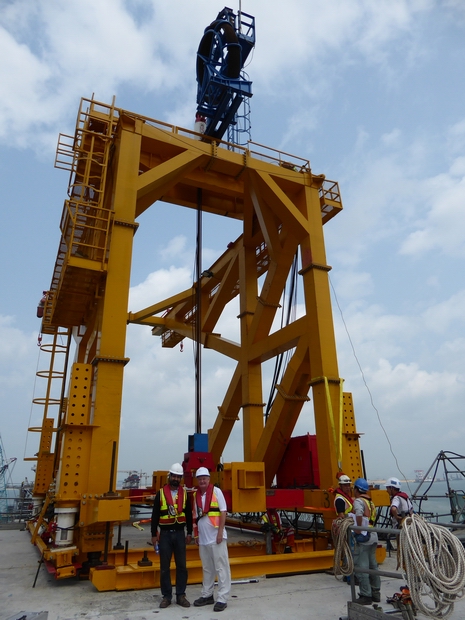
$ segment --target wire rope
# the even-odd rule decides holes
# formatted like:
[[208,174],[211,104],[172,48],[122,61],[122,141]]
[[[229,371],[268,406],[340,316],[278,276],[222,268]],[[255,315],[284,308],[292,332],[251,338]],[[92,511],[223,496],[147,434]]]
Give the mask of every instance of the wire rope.
[[404,479],[408,478],[402,471],[396,455],[394,452],[390,438],[382,422],[380,414],[374,402],[372,394],[368,385],[361,365],[356,353],[355,348],[346,323],[334,286],[330,277],[329,278],[330,285],[334,296],[335,301],[340,313],[342,322],[345,330],[356,362],[360,371],[361,377],[369,396],[371,405],[377,416],[378,422],[385,436],[391,453],[395,461],[398,470]]
[[334,549],[334,563],[333,568],[336,579],[340,576],[346,577],[350,575],[354,572],[354,564],[351,546],[352,537],[349,533],[350,527],[354,525],[353,518],[344,518],[338,517],[333,521],[331,530]]
[[[298,288],[297,251],[292,262],[290,275],[286,284],[286,288],[283,293],[282,302],[283,309],[281,313],[281,329],[295,320]],[[269,416],[272,406],[274,402],[276,387],[282,377],[283,365],[286,367],[290,357],[290,351],[287,351],[286,354],[282,353],[276,357],[273,377],[271,382],[270,391],[265,411],[264,417],[266,422]],[[289,292],[286,300],[286,290],[289,285]]]
[[445,527],[437,524],[430,523],[416,513],[403,520],[398,545],[398,565],[405,574],[410,591],[412,601],[417,610],[429,617],[445,619],[451,615],[454,609],[454,603],[465,596],[465,550],[460,540]]

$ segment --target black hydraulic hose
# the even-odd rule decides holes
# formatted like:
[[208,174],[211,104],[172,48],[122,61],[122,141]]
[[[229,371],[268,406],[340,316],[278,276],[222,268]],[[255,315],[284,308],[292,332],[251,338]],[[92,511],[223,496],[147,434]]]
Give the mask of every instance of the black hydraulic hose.
[[[228,21],[222,20],[216,20],[206,29],[200,42],[197,54],[197,80],[200,85],[203,81],[206,61],[208,61],[215,65],[219,65],[219,60],[221,57],[221,67],[218,71],[225,77],[236,79],[239,77],[241,68],[241,48],[238,42],[238,38],[233,26]],[[215,49],[215,40],[222,45],[222,49]]]

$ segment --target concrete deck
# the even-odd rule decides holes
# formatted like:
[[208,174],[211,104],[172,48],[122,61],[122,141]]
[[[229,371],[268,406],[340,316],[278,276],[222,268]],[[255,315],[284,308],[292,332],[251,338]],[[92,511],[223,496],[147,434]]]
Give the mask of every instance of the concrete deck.
[[[30,544],[29,532],[14,530],[0,530],[0,620],[19,620],[25,611],[28,620],[116,620],[195,619],[210,620],[218,618],[244,620],[251,618],[258,620],[337,620],[347,615],[347,603],[350,598],[350,587],[328,574],[322,573],[273,578],[257,575],[257,583],[234,583],[227,610],[214,614],[212,606],[185,609],[173,604],[167,609],[159,610],[161,597],[159,589],[118,592],[97,592],[91,582],[73,580],[57,581],[41,566],[35,588],[32,588],[37,571],[39,559],[38,551]],[[400,580],[382,577],[382,600],[394,594],[404,582]],[[465,620],[465,599],[456,604],[451,620]],[[191,603],[200,596],[200,585],[188,585],[186,594]],[[396,559],[388,557],[382,568],[396,573]],[[147,530],[137,534],[134,545],[141,536],[144,541],[151,535]],[[237,539],[240,533],[232,532],[229,539]],[[133,535],[134,528],[128,528],[124,535]],[[387,611],[394,608],[383,602],[382,607]],[[48,612],[36,617],[39,612]],[[401,618],[397,613],[392,618]]]

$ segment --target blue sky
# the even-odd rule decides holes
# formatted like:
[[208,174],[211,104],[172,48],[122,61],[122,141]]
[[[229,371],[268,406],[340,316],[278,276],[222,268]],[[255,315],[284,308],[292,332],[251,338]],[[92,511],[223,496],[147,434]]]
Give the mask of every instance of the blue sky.
[[[427,468],[441,449],[464,453],[465,351],[465,217],[465,82],[465,4],[460,0],[287,0],[242,0],[242,10],[255,16],[257,44],[247,69],[254,88],[251,102],[252,140],[311,160],[312,170],[339,182],[345,210],[325,226],[327,256],[331,280],[340,374],[352,395],[369,477],[412,476],[415,468]],[[0,303],[0,432],[7,456],[18,458],[14,479],[31,476],[30,464],[19,462],[36,451],[36,437],[25,438],[35,415],[30,403],[37,394],[36,369],[44,367],[44,358],[38,359],[36,305],[51,279],[59,238],[59,223],[68,181],[67,173],[53,167],[58,133],[73,134],[80,97],[92,97],[109,104],[114,94],[118,107],[183,127],[193,127],[196,88],[195,73],[196,51],[204,29],[224,6],[213,1],[109,0],[7,0],[0,5],[0,156],[2,297]],[[128,356],[132,359],[126,368],[119,469],[163,470],[187,451],[187,435],[194,431],[194,376],[192,347],[186,342],[183,351],[161,349],[160,341],[138,325],[128,330]],[[135,241],[130,310],[141,308],[191,285],[194,260],[195,216],[178,207],[159,204],[142,216]],[[227,362],[207,354],[204,362],[203,415],[205,431],[213,423],[232,369]],[[203,264],[206,268],[240,232],[236,224],[205,217]],[[225,461],[242,460],[240,427],[236,428],[225,453]],[[296,433],[313,432],[311,404],[302,413]],[[237,331],[233,310],[222,325],[225,334]],[[227,4],[237,11],[238,2]]]

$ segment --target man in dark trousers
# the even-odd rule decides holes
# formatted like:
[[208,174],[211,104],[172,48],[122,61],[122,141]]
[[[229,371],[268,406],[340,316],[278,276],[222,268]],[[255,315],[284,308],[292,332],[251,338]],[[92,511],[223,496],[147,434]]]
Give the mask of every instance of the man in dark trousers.
[[[187,582],[186,553],[186,542],[190,544],[192,537],[192,510],[190,498],[187,492],[181,485],[181,480],[183,476],[183,469],[179,463],[174,463],[169,471],[168,482],[156,495],[153,508],[151,527],[153,545],[159,544],[160,568],[160,582],[162,597],[160,608],[166,608],[171,604],[172,594],[172,587],[170,573],[170,566],[173,553],[176,566],[176,603],[183,607],[190,607],[190,603],[187,599],[185,593]],[[187,538],[184,531],[187,530]]]

